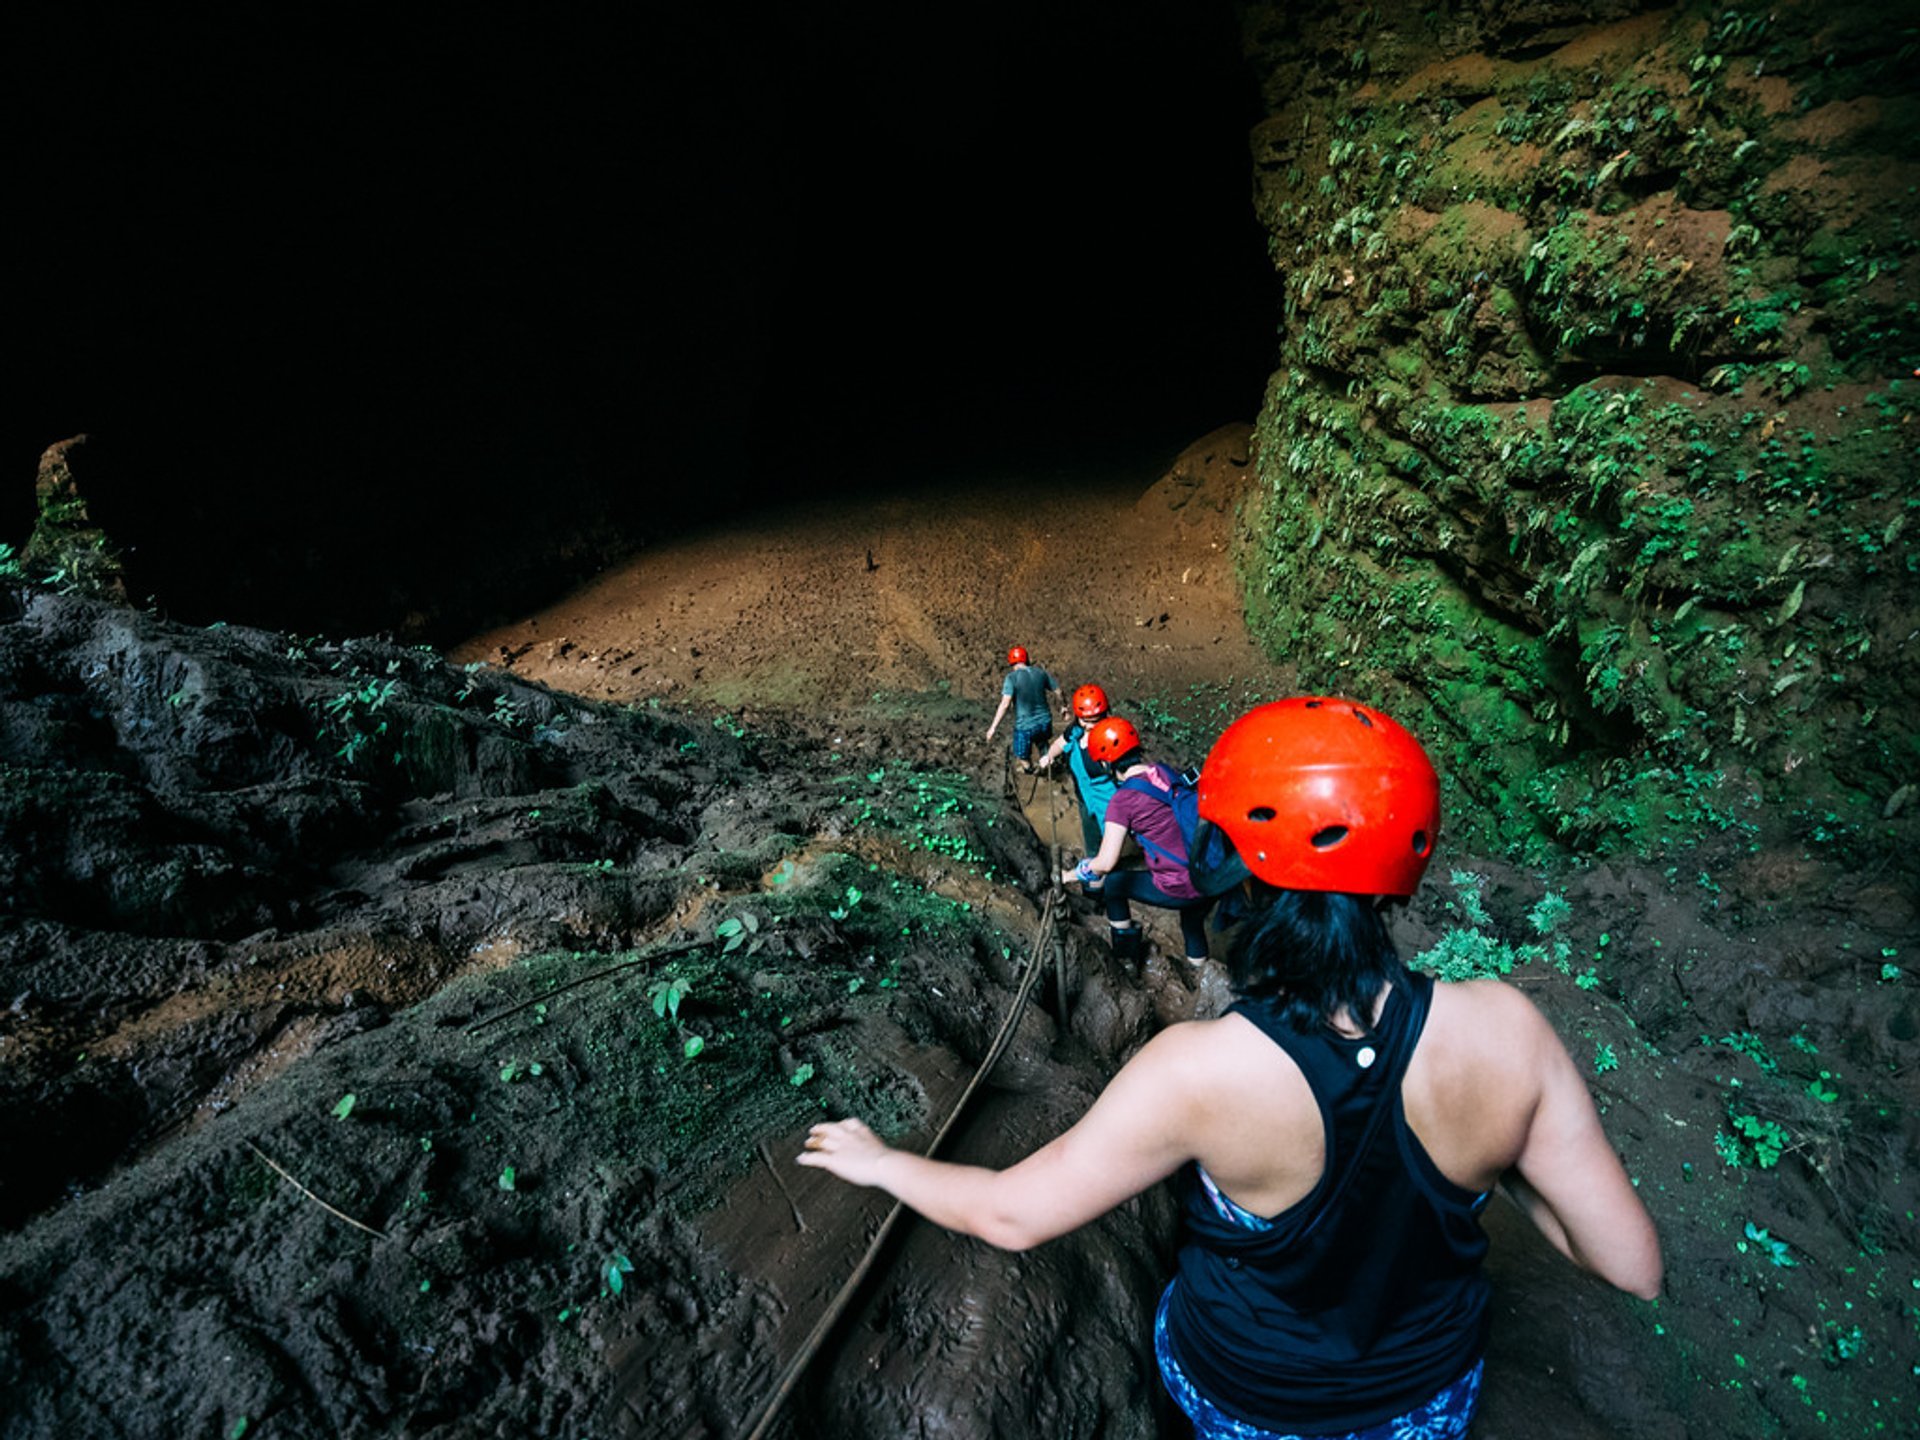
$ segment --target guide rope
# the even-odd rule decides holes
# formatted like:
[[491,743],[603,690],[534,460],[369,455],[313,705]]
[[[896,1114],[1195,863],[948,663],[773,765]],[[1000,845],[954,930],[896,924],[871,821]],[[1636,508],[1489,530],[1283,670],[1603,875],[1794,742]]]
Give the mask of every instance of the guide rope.
[[[762,1440],[787,1399],[864,1282],[906,1206],[896,1201],[869,1243],[859,1263],[835,1295],[784,1372],[745,1440]],[[1056,882],[1048,891],[1019,987],[993,1043],[926,1151],[929,1159],[936,1155],[985,1077],[1005,1051],[1049,956],[1059,948],[1058,928],[1054,924],[1062,889]],[[1061,973],[1062,997],[1064,1002],[1064,977]]]

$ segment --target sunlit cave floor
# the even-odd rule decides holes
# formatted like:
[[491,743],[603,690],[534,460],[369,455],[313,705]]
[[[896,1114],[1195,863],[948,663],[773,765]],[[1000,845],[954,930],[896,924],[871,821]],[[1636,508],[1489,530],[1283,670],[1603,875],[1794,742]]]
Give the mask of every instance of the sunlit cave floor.
[[[1197,759],[1229,711],[1290,687],[1240,631],[1228,558],[1236,453],[1229,437],[1190,483],[1114,490],[1053,481],[761,519],[654,550],[544,614],[440,657],[380,642],[304,643],[230,626],[196,630],[37,591],[0,598],[0,1146],[0,1435],[745,1435],[886,1210],[790,1160],[811,1118],[852,1111],[916,1146],[938,1130],[999,1029],[1035,941],[1050,847],[1078,830],[1058,783],[1006,775],[1003,735],[984,741],[1006,645],[1024,642],[1066,685],[1100,679],[1174,759]],[[1738,833],[1680,853],[1531,870],[1496,855],[1448,853],[1398,927],[1405,951],[1510,973],[1554,1019],[1590,1080],[1667,1245],[1668,1296],[1650,1306],[1575,1274],[1500,1204],[1492,1212],[1497,1312],[1479,1437],[1911,1434],[1920,1268],[1913,1223],[1919,1011],[1912,873],[1895,851],[1752,850]],[[1146,1325],[1172,1255],[1171,1205],[1153,1192],[1076,1235],[1013,1257],[915,1222],[897,1233],[771,1431],[792,1436],[1142,1436],[1170,1429],[1152,1375]],[[1083,901],[1060,926],[1064,1006],[1051,967],[947,1153],[999,1163],[1056,1133],[1154,1027],[1225,1003],[1219,966],[1184,974],[1158,949],[1139,976],[1114,967]]]

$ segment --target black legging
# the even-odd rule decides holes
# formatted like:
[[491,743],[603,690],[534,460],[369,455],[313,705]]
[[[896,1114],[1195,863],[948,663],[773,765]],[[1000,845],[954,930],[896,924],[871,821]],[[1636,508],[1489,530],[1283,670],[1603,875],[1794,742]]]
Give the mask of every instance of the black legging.
[[1209,954],[1205,922],[1218,897],[1184,900],[1168,896],[1145,870],[1117,870],[1107,876],[1102,890],[1107,918],[1112,925],[1124,927],[1131,922],[1130,900],[1137,899],[1145,903],[1178,910],[1186,957],[1191,960],[1205,960]]

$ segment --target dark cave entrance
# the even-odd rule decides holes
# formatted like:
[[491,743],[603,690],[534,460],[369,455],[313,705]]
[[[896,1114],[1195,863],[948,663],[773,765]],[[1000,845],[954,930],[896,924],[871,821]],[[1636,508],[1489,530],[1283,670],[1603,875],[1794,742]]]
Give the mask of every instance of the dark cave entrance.
[[259,33],[205,33],[149,17],[76,37],[61,19],[43,19],[36,54],[84,39],[97,60],[82,74],[36,69],[44,127],[34,190],[63,196],[60,222],[30,236],[37,287],[25,324],[38,360],[15,409],[0,537],[19,543],[32,520],[26,478],[41,447],[82,430],[93,438],[77,460],[98,521],[127,549],[132,591],[182,619],[241,621],[303,631],[390,629],[439,642],[562,593],[625,549],[790,495],[910,488],[976,468],[1040,476],[1109,463],[1148,477],[1192,438],[1258,410],[1277,310],[1264,241],[1251,210],[1246,135],[1260,108],[1229,6],[996,8],[955,19],[897,12],[638,23],[620,34],[475,23],[455,37],[408,20],[372,37],[313,19]]

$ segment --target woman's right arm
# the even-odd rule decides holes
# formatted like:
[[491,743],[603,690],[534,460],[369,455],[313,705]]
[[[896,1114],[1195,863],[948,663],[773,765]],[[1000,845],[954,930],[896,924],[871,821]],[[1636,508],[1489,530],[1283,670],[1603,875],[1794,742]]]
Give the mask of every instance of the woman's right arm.
[[[1108,819],[1103,826],[1102,846],[1096,854],[1086,857],[1086,863],[1093,872],[1102,875],[1110,874],[1118,866],[1129,832],[1125,826]],[[1070,869],[1062,872],[1062,882],[1070,882],[1077,878],[1076,870]]]
[[986,731],[985,738],[990,740],[1012,702],[1011,692],[1003,693],[993,717]]
[[1659,1296],[1663,1258],[1653,1223],[1605,1134],[1585,1080],[1547,1021],[1528,1005],[1537,1025],[1535,1072],[1541,1087],[1522,1150],[1503,1187],[1552,1244],[1572,1261],[1618,1287],[1646,1300]]
[[1193,1138],[1214,1090],[1217,1050],[1204,1026],[1176,1025],[1159,1033],[1118,1072],[1077,1123],[1039,1150],[1003,1170],[933,1160],[887,1146],[858,1119],[812,1126],[798,1164],[826,1170],[851,1184],[880,1187],[937,1224],[1008,1250],[1023,1250],[1083,1225],[1168,1175],[1193,1155]]

